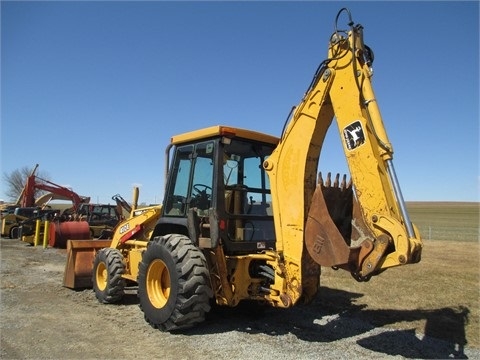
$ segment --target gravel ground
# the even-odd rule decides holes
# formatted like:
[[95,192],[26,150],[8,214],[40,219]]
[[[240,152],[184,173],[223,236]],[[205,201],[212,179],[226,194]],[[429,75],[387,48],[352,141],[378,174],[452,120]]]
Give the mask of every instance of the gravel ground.
[[1,343],[0,358],[5,359],[148,359],[156,358],[175,359],[317,359],[321,358],[352,359],[420,358],[424,359],[467,358],[480,359],[480,349],[459,349],[457,345],[424,336],[408,328],[402,329],[377,328],[357,317],[347,309],[338,314],[322,305],[320,296],[312,304],[285,310],[268,308],[261,312],[245,308],[215,308],[204,323],[193,329],[179,334],[163,333],[150,327],[144,320],[138,305],[135,289],[130,289],[120,305],[103,305],[97,302],[92,290],[75,291],[62,287],[63,275],[66,258],[65,250],[29,246],[19,240],[1,239]]

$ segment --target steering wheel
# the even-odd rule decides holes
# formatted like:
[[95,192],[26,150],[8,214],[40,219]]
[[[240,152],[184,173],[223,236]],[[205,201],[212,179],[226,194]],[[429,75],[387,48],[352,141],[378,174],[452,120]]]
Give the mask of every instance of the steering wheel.
[[[202,184],[194,184],[193,187],[193,192],[195,192],[191,201],[190,206],[192,207],[196,207],[201,210],[205,210],[209,208],[210,206],[210,200],[212,191],[212,187]],[[207,193],[207,190],[210,190],[210,193]]]
[[[200,195],[198,194],[204,193],[208,195],[210,195],[212,191],[212,188],[209,186],[202,184],[195,184],[193,185],[193,189],[196,193],[195,196]],[[207,190],[210,190],[210,194],[207,194]]]

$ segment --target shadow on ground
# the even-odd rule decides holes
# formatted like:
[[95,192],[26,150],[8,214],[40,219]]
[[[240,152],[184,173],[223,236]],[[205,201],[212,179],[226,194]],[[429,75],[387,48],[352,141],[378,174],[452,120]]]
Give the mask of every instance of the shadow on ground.
[[[297,306],[290,309],[276,309],[252,304],[240,305],[236,308],[214,307],[203,324],[184,333],[186,335],[194,335],[232,331],[239,331],[251,333],[262,333],[273,336],[291,333],[303,341],[320,342],[332,342],[338,340],[359,337],[353,341],[367,349],[388,355],[398,355],[407,358],[437,359],[442,358],[468,358],[464,353],[466,342],[465,327],[468,321],[469,309],[464,307],[427,310],[397,310],[393,309],[369,310],[363,305],[354,305],[354,300],[364,296],[361,294],[322,287],[320,294],[311,304]],[[389,328],[388,325],[401,322],[409,322],[425,320],[424,336],[417,336],[415,328],[398,330]],[[384,326],[384,330],[372,331]]]
[[[309,305],[298,305],[290,309],[277,309],[252,303],[241,304],[235,308],[213,306],[205,322],[192,329],[181,332],[185,335],[196,335],[238,331],[254,334],[262,333],[273,336],[291,333],[302,340],[312,342],[328,342],[357,337],[354,341],[364,348],[387,355],[427,359],[452,358],[467,358],[463,350],[467,343],[465,327],[468,322],[469,309],[465,307],[409,310],[385,309],[370,310],[364,305],[355,304],[355,300],[361,298],[363,294],[322,287],[316,299]],[[424,321],[423,337],[418,335],[413,325],[408,329],[394,329],[388,328],[392,323]],[[119,305],[138,305],[139,301],[136,294],[136,287],[128,288],[125,295]],[[383,331],[372,331],[385,326]]]

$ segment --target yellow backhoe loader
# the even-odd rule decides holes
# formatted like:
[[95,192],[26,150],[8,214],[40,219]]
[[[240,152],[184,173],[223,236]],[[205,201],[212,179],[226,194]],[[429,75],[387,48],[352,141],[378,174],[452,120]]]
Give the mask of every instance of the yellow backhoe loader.
[[[122,298],[126,281],[137,282],[140,306],[148,323],[164,332],[191,327],[203,321],[213,299],[218,305],[235,306],[245,299],[276,307],[286,308],[312,300],[319,288],[320,265],[348,270],[357,281],[366,281],[388,268],[420,261],[422,244],[418,230],[409,219],[392,162],[393,150],[387,136],[371,84],[373,52],[363,41],[363,26],[353,23],[349,10],[344,8],[337,14],[334,32],[329,41],[328,58],[320,64],[302,100],[290,113],[280,138],[248,130],[224,126],[215,126],[172,137],[166,151],[166,187],[162,206],[155,209],[155,225],[144,226],[144,220],[134,216],[119,225],[109,246],[90,244],[86,274],[91,275],[96,297],[103,303],[117,302]],[[317,176],[320,154],[326,133],[335,117],[352,180]],[[342,13],[349,15],[349,30],[338,30],[336,25]],[[75,242],[71,241],[69,264],[76,259]],[[67,264],[66,278],[76,279],[75,270]]]

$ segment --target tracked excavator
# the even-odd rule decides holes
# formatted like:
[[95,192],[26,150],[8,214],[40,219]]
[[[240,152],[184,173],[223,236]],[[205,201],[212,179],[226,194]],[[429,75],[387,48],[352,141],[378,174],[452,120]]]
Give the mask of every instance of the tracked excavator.
[[[88,254],[77,264],[91,279],[96,296],[101,303],[117,302],[122,298],[126,284],[136,282],[140,306],[148,323],[163,331],[186,329],[202,322],[212,303],[233,307],[244,301],[254,301],[275,307],[286,308],[312,300],[318,291],[321,266],[346,270],[358,281],[366,281],[391,267],[420,262],[422,243],[418,229],[410,220],[393,165],[393,149],[386,132],[372,86],[373,51],[364,43],[363,26],[353,23],[349,10],[343,7],[336,16],[335,28],[329,42],[327,59],[320,64],[302,100],[290,113],[280,138],[249,130],[225,126],[215,126],[174,136],[166,149],[166,185],[163,203],[148,216],[133,207],[130,218],[119,224],[109,245],[88,242]],[[351,179],[318,175],[320,154],[327,131],[335,118]],[[75,288],[76,266],[69,266],[77,259],[73,240],[64,285]],[[348,16],[348,30],[339,30],[337,25],[342,14]]]

